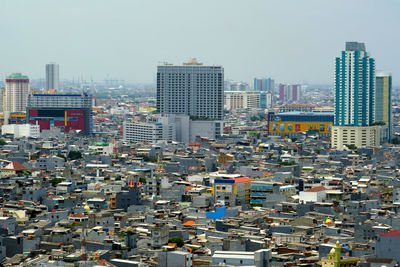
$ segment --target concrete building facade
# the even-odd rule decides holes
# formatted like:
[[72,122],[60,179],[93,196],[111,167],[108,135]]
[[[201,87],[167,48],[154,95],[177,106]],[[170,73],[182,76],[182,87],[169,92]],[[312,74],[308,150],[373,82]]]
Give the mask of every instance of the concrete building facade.
[[9,112],[23,112],[26,110],[28,94],[30,90],[30,85],[28,76],[23,75],[20,73],[14,73],[6,77],[6,86],[3,101],[3,107],[4,111]]
[[204,118],[216,120],[223,120],[223,105],[224,97],[223,93],[224,85],[224,70],[222,66],[205,66],[192,58],[189,62],[178,66],[166,64],[167,65],[158,66],[157,71],[157,109],[160,114],[183,114],[199,118]]
[[375,120],[380,122],[384,122],[386,124],[388,133],[388,139],[390,143],[392,139],[392,75],[389,73],[379,73],[376,77],[376,101]]
[[273,93],[274,91],[275,86],[275,82],[273,79],[269,78],[254,78],[254,90],[257,91],[268,91]]
[[54,89],[57,90],[59,89],[59,64],[53,62],[51,63],[46,64],[46,90]]
[[69,132],[71,130],[78,130],[87,135],[92,134],[92,96],[86,93],[80,94],[28,94],[28,101],[26,109],[27,113],[27,120],[30,124],[39,125],[41,131],[50,129],[56,127],[63,127],[65,132]]
[[346,146],[350,145],[354,145],[358,148],[365,147],[370,147],[379,146],[382,141],[382,132],[383,128],[379,126],[367,126],[363,127],[343,126],[332,126],[331,143],[333,148],[342,149],[346,144]]
[[270,92],[260,91],[224,91],[224,109],[231,111],[237,109],[249,109],[264,108],[268,108],[272,106],[272,95]]
[[[392,108],[388,108],[389,90],[391,78],[387,77],[381,77],[376,80],[375,65],[375,59],[371,57],[366,51],[365,44],[356,42],[346,42],[346,50],[341,52],[341,57],[336,57],[335,82],[335,114],[334,125],[332,131],[331,143],[334,148],[341,149],[345,146],[352,145],[359,147],[366,147],[377,146],[384,142],[385,139],[391,139],[388,126],[376,125],[379,118],[382,122],[389,123],[389,110]],[[379,94],[377,88],[377,82],[379,85]]]

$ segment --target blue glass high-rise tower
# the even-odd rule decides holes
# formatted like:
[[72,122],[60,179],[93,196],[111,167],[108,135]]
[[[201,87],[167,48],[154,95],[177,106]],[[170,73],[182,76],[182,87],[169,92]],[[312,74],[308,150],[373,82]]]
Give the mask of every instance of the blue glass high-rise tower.
[[274,93],[275,82],[273,79],[269,78],[254,78],[254,90],[257,91],[269,91],[273,93]]
[[341,57],[336,57],[335,86],[335,126],[368,126],[375,122],[375,93],[376,89],[375,70],[375,60],[366,51],[364,43],[352,42],[346,42],[346,51],[342,51]]

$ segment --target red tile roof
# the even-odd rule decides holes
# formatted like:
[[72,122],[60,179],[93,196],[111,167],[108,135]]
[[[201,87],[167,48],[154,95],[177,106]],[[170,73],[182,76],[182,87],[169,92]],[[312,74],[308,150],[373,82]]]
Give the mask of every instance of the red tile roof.
[[5,167],[1,169],[3,170],[6,171],[23,171],[28,169],[21,164],[17,162],[12,162],[10,163]]
[[253,181],[256,180],[248,177],[241,177],[233,179],[235,180],[235,183],[240,183]]
[[304,191],[306,192],[319,192],[327,190],[328,189],[323,186],[317,186],[319,187],[314,187],[307,190]]
[[387,237],[400,237],[400,230],[393,230],[391,231],[380,235],[380,236]]

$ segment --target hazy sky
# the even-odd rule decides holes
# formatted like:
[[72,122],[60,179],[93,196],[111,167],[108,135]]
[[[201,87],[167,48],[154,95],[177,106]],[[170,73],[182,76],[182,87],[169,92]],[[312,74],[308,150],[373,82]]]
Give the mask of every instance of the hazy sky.
[[334,58],[343,50],[346,41],[365,41],[367,49],[376,59],[377,68],[392,72],[394,83],[399,85],[400,67],[399,61],[400,27],[400,0],[394,0],[195,0],[15,0],[0,0],[0,77],[13,72],[21,72],[33,78],[44,77],[44,64],[54,61],[60,64],[60,79],[81,75],[88,79],[103,80],[107,75],[133,82],[154,82],[157,63],[166,61],[177,65],[192,56],[206,64],[224,65],[226,78],[251,82],[254,76],[270,76],[281,82],[333,83],[334,71]]

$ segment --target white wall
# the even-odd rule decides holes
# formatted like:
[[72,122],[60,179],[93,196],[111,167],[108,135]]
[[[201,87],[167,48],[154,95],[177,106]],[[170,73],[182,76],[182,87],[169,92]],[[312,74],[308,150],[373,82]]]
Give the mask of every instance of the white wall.
[[326,196],[326,192],[325,191],[315,192],[307,192],[301,191],[299,195],[299,199],[304,202],[322,202],[323,198],[324,200]]
[[40,135],[40,126],[38,125],[24,124],[10,124],[8,125],[3,125],[1,129],[2,129],[2,134],[13,134],[15,138],[27,137],[38,138]]

